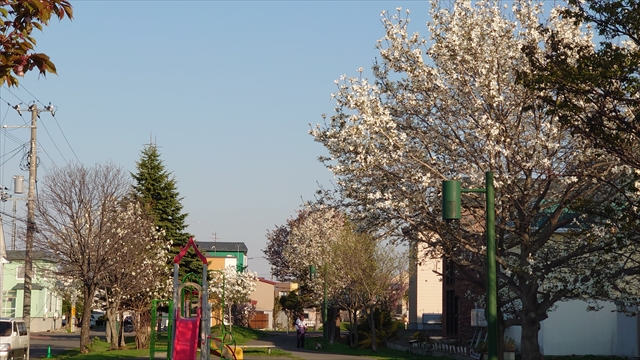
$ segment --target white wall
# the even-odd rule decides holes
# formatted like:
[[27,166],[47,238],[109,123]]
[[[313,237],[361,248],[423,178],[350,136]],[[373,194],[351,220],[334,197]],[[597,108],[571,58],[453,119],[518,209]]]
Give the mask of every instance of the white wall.
[[[409,287],[409,327],[413,329],[422,329],[422,313],[428,313],[442,314],[442,304],[443,300],[442,293],[442,277],[433,272],[442,273],[442,259],[426,259],[414,269],[415,273],[410,274]],[[419,244],[418,259],[425,259],[425,244]]]
[[[541,323],[541,329],[539,335],[541,350],[544,355],[596,355],[609,356],[614,355],[624,357],[638,357],[638,317],[628,317],[621,313],[615,312],[616,306],[609,302],[599,302],[604,308],[598,311],[587,311],[588,303],[576,300],[558,303],[557,309],[549,313],[549,317]],[[506,335],[516,339],[519,350],[520,336],[520,327],[514,327],[507,330]]]

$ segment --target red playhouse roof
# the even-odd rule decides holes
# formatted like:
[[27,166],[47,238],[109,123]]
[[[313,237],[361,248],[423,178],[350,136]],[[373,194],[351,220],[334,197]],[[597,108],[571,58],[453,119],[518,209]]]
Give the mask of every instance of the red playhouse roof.
[[179,264],[179,263],[182,258],[186,253],[188,251],[189,247],[193,247],[194,250],[199,259],[201,260],[203,264],[207,264],[207,260],[205,256],[201,253],[197,247],[193,238],[190,238],[187,244],[182,248],[180,252],[174,259],[174,264]]

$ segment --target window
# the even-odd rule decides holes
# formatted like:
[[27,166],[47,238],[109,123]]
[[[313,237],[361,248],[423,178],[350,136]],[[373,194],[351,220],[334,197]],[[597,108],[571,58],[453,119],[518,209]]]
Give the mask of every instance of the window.
[[2,312],[1,317],[16,317],[16,306],[17,290],[8,290],[4,292],[4,296],[2,300]]
[[452,260],[448,259],[447,259],[445,263],[445,270],[446,284],[455,284],[455,264]]
[[16,269],[16,278],[19,280],[24,280],[25,276],[25,266],[23,265],[18,265]]
[[[24,280],[25,276],[25,267],[24,265],[20,265],[16,267],[16,279],[19,280]],[[36,276],[36,271],[35,267],[33,268],[32,269],[32,280],[35,280]]]
[[20,336],[24,336],[27,335],[27,331],[26,324],[23,322],[17,322],[17,328]]
[[48,312],[52,312],[56,310],[52,307],[53,303],[53,296],[52,292],[48,291],[46,291],[47,303],[47,308],[46,308]]
[[11,326],[11,322],[4,320],[6,321],[0,321],[0,336],[11,336],[12,329]]

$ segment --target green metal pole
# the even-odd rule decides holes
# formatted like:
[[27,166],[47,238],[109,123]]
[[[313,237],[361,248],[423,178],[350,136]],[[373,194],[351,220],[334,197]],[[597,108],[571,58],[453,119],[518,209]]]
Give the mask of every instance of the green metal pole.
[[154,360],[155,352],[155,346],[157,335],[157,300],[152,300],[151,309],[151,325],[150,348],[150,360]]
[[493,172],[486,172],[486,226],[487,248],[487,310],[488,332],[488,342],[489,360],[498,360],[497,304],[497,275],[496,252],[495,225],[495,200],[493,178]]
[[328,338],[328,330],[329,322],[327,318],[328,314],[327,313],[327,282],[326,275],[327,277],[326,264],[324,267],[324,288],[323,309],[323,321],[324,319],[323,328],[323,341],[326,345]]
[[173,352],[173,340],[175,335],[174,332],[175,313],[174,312],[174,302],[172,299],[169,303],[168,323],[167,338],[168,338],[167,345],[167,359],[172,360]]

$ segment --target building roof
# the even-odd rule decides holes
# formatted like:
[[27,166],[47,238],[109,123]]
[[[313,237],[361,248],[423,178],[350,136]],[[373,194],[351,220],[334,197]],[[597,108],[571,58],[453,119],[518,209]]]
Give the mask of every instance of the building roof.
[[[16,261],[25,260],[26,254],[26,250],[6,250],[6,259],[10,261]],[[49,254],[44,251],[38,250],[34,250],[32,253],[32,259],[35,260],[54,261],[50,254]]]
[[[24,290],[24,283],[17,283],[16,285],[11,288],[11,290]],[[33,290],[41,290],[45,288],[41,285],[34,283],[32,283],[31,288]]]
[[248,251],[247,246],[242,242],[201,242],[199,241],[195,243],[201,251],[205,251],[210,252],[214,251],[225,252],[241,252],[247,255]]
[[268,280],[262,277],[260,277],[257,279],[261,282],[263,282],[271,285],[275,285],[278,283],[270,280]]

